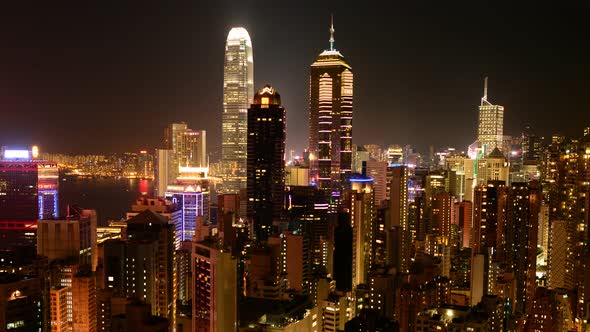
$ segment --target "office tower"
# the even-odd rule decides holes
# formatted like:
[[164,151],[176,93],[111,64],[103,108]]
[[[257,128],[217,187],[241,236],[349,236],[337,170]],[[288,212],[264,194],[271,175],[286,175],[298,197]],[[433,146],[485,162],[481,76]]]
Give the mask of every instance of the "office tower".
[[68,321],[68,305],[70,305],[67,300],[68,298],[68,292],[71,291],[69,287],[59,286],[50,288],[50,304],[51,312],[50,316],[51,322],[51,332],[67,332],[72,331],[71,322]]
[[54,218],[58,216],[58,187],[59,183],[57,163],[40,160],[33,160],[32,151],[24,149],[10,149],[3,147],[0,165],[0,248],[8,248],[15,246],[35,246],[35,230],[38,219]]
[[41,331],[43,324],[43,312],[44,308],[43,291],[44,291],[43,280],[36,278],[21,278],[12,274],[0,274],[0,304],[0,330],[5,331]]
[[494,150],[485,157],[477,160],[477,184],[486,184],[490,181],[503,181],[508,184],[510,170],[509,165],[505,157],[502,153],[498,148],[494,148]]
[[374,179],[375,203],[378,208],[385,202],[387,195],[387,168],[388,164],[385,161],[367,160],[363,167],[364,171],[362,173],[365,175]]
[[232,256],[230,250],[218,246],[212,237],[200,242],[193,242],[192,256],[193,306],[193,322],[192,331],[212,332],[217,331],[235,331],[237,327],[237,261]]
[[155,156],[155,176],[154,180],[156,196],[160,197],[164,197],[168,184],[172,184],[178,175],[178,167],[175,167],[174,158],[174,150],[170,149],[156,149]]
[[182,218],[175,220],[177,244],[182,241],[190,241],[197,230],[197,219],[202,217],[206,225],[210,222],[210,191],[208,173],[208,168],[190,167],[180,167],[180,174],[175,183],[168,185],[165,195],[166,200],[171,201],[173,205],[180,209]]
[[266,85],[254,95],[252,106],[248,109],[247,172],[247,216],[253,221],[255,234],[257,241],[264,241],[270,236],[273,223],[281,221],[283,205],[285,164],[284,160],[286,132],[285,123],[286,117],[285,110],[281,105],[280,94],[270,85]]
[[[387,251],[388,263],[394,265],[403,272],[407,272],[410,266],[410,252],[411,244],[409,221],[409,176],[410,174],[408,166],[402,165],[392,166],[387,168],[388,173],[389,203],[389,219],[386,223],[387,239]],[[400,241],[393,241],[396,237]]]
[[186,131],[182,132],[177,139],[177,144],[174,150],[177,161],[179,166],[188,167],[207,167],[208,165],[206,146],[206,130],[197,130],[187,129]]
[[516,289],[515,312],[528,313],[533,303],[533,299],[535,292],[536,251],[539,211],[541,202],[539,182],[531,182],[530,184],[522,183],[512,183],[508,192],[507,203],[505,237],[506,239],[506,263],[512,266],[516,281]]
[[[154,315],[167,318],[173,325],[175,321],[176,309],[176,295],[174,282],[175,278],[174,259],[174,225],[168,224],[168,219],[148,209],[127,220],[127,232],[128,242],[125,264],[125,269],[127,276],[127,292],[133,291],[135,295],[143,295],[143,300],[151,304]],[[144,261],[153,263],[151,271],[143,267]],[[151,290],[143,284],[149,282],[153,282]],[[149,299],[150,292],[153,297]]]
[[96,294],[96,287],[95,276],[89,271],[82,272],[78,272],[74,277],[72,281],[72,302],[74,310],[73,311],[73,331],[84,331],[93,332],[97,330],[97,317]]
[[573,228],[573,224],[565,220],[551,220],[549,232],[549,249],[547,266],[548,268],[548,286],[553,289],[561,288],[570,290],[574,289],[575,285],[574,265],[575,261],[575,231]]
[[251,103],[254,96],[254,72],[252,42],[246,29],[239,27],[231,29],[228,35],[225,48],[223,96],[222,131],[222,160],[224,193],[238,193],[246,184],[247,138],[247,110]]
[[494,105],[488,101],[488,79],[486,76],[484,86],[484,94],[481,100],[481,103],[479,107],[478,140],[480,145],[483,149],[485,156],[496,148],[501,149],[503,145],[503,133],[504,107],[499,105]]
[[367,276],[373,265],[374,256],[373,245],[373,221],[375,212],[374,202],[373,181],[371,178],[360,175],[354,175],[350,180],[352,187],[350,201],[351,221],[353,242],[352,269],[352,275],[353,289],[359,285],[367,283]]
[[184,122],[180,122],[178,123],[172,123],[168,125],[165,129],[164,134],[164,148],[167,149],[177,151],[179,150],[180,141],[179,139],[182,134],[188,130],[188,125]]
[[352,170],[352,127],[353,105],[353,76],[351,67],[346,63],[341,53],[334,48],[334,29],[332,24],[330,28],[330,47],[319,55],[315,62],[311,65],[310,76],[310,133],[309,146],[311,165],[311,177],[324,192],[334,198],[335,205],[338,201],[342,190],[349,187],[348,181]]

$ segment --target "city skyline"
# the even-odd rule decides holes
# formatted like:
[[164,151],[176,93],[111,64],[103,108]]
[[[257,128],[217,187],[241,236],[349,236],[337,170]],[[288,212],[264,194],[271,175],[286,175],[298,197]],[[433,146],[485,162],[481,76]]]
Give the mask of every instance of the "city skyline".
[[[168,122],[185,121],[195,128],[210,132],[210,151],[220,151],[221,80],[223,43],[231,26],[243,26],[251,33],[257,67],[255,87],[271,81],[282,93],[288,116],[287,149],[303,150],[308,134],[308,91],[309,65],[328,44],[329,14],[333,11],[337,46],[355,66],[355,144],[413,144],[423,151],[431,142],[463,149],[476,138],[477,108],[484,76],[489,76],[494,102],[505,106],[505,134],[518,135],[528,123],[539,136],[558,132],[571,136],[581,130],[584,97],[582,80],[589,68],[582,59],[587,58],[588,47],[575,41],[581,37],[579,14],[572,8],[519,7],[500,3],[483,11],[479,6],[402,4],[390,14],[342,6],[337,7],[314,4],[306,7],[250,9],[248,4],[235,5],[228,2],[212,7],[174,7],[160,12],[158,7],[130,8],[81,8],[74,5],[64,10],[39,7],[27,10],[26,15],[14,15],[3,23],[10,26],[6,52],[0,59],[0,67],[5,74],[1,80],[0,106],[7,112],[0,130],[0,141],[4,145],[38,143],[44,151],[76,153],[127,151],[158,147],[157,135],[142,137],[129,128],[160,132]],[[479,24],[487,18],[497,17],[501,23],[488,26]],[[548,116],[555,110],[569,115],[555,118]],[[35,28],[50,18],[56,19],[40,30]],[[429,120],[423,123],[410,120],[416,115]],[[153,25],[148,17],[155,17],[160,24]],[[14,8],[15,13],[22,12],[26,8]],[[450,16],[440,19],[439,12]],[[110,121],[116,115],[120,121]]]

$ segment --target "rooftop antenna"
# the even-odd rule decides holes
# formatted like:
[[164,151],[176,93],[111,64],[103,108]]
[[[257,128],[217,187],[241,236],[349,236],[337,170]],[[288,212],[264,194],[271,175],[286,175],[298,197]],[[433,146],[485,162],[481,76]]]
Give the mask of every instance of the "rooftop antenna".
[[334,31],[335,33],[333,22],[333,14],[331,14],[331,19],[330,34],[330,41],[329,39],[330,45],[330,51],[334,51]]
[[481,104],[483,107],[484,103],[488,103],[487,99],[488,83],[488,77],[486,76],[484,80],[484,91],[482,99],[482,102]]

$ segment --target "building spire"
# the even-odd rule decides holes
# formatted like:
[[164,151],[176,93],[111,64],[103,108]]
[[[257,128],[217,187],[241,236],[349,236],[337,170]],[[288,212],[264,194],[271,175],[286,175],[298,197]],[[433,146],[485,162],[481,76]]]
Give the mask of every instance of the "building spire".
[[488,103],[487,99],[488,83],[488,77],[486,76],[484,80],[484,91],[482,99],[482,103],[481,104],[482,106],[487,103]]
[[334,34],[335,30],[334,29],[333,18],[333,14],[331,14],[331,19],[330,34],[330,41],[329,39],[330,45],[330,51],[334,51]]

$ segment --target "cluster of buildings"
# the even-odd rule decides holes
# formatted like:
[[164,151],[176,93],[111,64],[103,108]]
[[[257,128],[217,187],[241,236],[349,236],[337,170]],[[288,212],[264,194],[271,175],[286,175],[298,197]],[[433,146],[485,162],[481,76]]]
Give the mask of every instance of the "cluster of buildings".
[[128,152],[120,154],[102,155],[71,155],[52,153],[40,153],[40,159],[49,160],[56,162],[65,174],[83,177],[115,177],[130,178],[153,179],[154,175],[154,155],[146,150],[142,150],[137,153],[133,152]]
[[452,148],[422,156],[409,146],[353,145],[353,71],[340,52],[334,48],[334,29],[331,25],[329,49],[322,51],[310,68],[310,134],[308,151],[294,162],[285,163],[286,115],[279,92],[269,84],[254,92],[252,44],[246,29],[232,28],[226,41],[220,181],[213,192],[206,151],[205,130],[190,130],[185,122],[168,125],[162,145],[154,154],[156,197],[140,197],[129,209],[125,220],[97,226],[96,211],[71,205],[63,216],[57,209],[58,183],[57,163],[44,161],[27,149],[3,150],[0,176],[0,329],[8,331],[296,331],[589,331],[590,254],[588,250],[590,197],[590,127],[574,139],[555,135],[548,141],[527,129],[518,137],[507,137],[503,131],[503,107],[488,102],[487,85],[479,108],[478,139],[464,152]]

